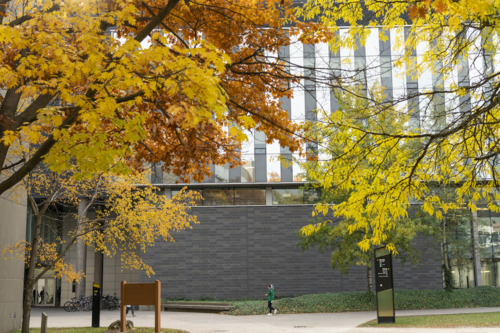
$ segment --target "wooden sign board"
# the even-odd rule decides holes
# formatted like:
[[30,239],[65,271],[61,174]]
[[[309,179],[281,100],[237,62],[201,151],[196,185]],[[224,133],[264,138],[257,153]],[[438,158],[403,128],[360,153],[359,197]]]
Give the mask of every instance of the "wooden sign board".
[[155,279],[155,283],[143,283],[127,284],[125,280],[121,282],[121,297],[120,320],[121,320],[120,327],[120,332],[126,332],[126,305],[155,305],[155,332],[159,333],[161,330],[160,316],[161,310],[161,282]]

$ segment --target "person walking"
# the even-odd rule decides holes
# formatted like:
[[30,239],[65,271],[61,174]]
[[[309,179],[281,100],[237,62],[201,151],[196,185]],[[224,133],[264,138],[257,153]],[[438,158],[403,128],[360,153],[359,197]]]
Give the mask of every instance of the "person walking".
[[131,310],[132,316],[133,317],[135,317],[136,316],[134,312],[134,306],[132,305],[127,305],[126,314],[127,316],[130,309]]
[[266,294],[264,295],[268,297],[268,300],[269,316],[273,314],[273,310],[275,315],[277,314],[277,310],[272,307],[274,298],[274,287],[272,284],[268,286],[269,291],[268,294]]
[[44,286],[42,286],[42,290],[40,292],[40,299],[39,304],[43,304],[44,302],[45,295],[45,291]]

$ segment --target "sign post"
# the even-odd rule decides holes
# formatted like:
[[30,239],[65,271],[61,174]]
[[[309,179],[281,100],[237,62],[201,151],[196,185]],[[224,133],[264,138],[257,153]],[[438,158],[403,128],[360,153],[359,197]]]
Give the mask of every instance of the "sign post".
[[160,333],[161,331],[161,282],[155,279],[155,283],[143,283],[127,284],[125,280],[121,282],[121,296],[120,319],[120,332],[126,332],[126,305],[155,305],[155,332]]
[[393,284],[392,255],[386,247],[383,248],[375,249],[374,253],[375,257],[375,276],[376,290],[377,312],[377,317],[378,323],[395,323],[394,291]]
[[93,289],[92,310],[92,327],[96,328],[100,327],[100,313],[101,293],[101,288],[99,284],[95,283],[93,285]]

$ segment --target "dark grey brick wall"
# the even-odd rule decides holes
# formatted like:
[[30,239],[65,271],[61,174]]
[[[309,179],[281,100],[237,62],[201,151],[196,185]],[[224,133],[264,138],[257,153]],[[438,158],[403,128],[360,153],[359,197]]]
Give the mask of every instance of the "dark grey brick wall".
[[418,267],[412,267],[409,261],[402,265],[399,260],[394,260],[394,282],[395,288],[408,289],[443,289],[443,280],[441,270],[441,253],[438,245],[433,243],[431,240],[418,237],[415,241],[417,248],[422,252],[421,263]]
[[[311,219],[312,206],[307,205],[299,206],[245,206],[223,207],[196,207],[191,210],[198,218],[200,222],[191,229],[173,234],[175,242],[158,241],[155,247],[148,248],[141,256],[146,262],[152,266],[156,274],[150,278],[141,272],[141,282],[150,282],[155,279],[162,280],[162,297],[184,296],[190,298],[209,296],[228,299],[263,298],[269,283],[274,284],[277,295],[294,295],[316,293],[366,290],[366,271],[360,266],[352,268],[348,276],[343,276],[340,272],[331,270],[329,253],[322,254],[314,249],[304,252],[295,247],[297,240],[295,233]],[[424,256],[422,265],[418,271],[412,270],[409,264],[401,269],[399,262],[395,261],[395,279],[396,287],[417,289],[428,288],[442,288],[440,264],[434,257]]]

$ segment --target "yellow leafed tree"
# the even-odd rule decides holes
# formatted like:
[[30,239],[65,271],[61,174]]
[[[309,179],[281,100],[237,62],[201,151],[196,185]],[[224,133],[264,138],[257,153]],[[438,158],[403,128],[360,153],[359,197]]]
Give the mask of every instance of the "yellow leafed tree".
[[[500,86],[498,64],[500,23],[498,13],[500,2],[485,0],[461,1],[438,0],[418,1],[357,1],[309,0],[295,13],[303,19],[315,19],[330,28],[336,36],[329,42],[333,52],[340,52],[340,48],[355,49],[365,45],[367,37],[373,34],[383,42],[391,38],[391,57],[376,56],[362,67],[358,63],[350,70],[346,58],[325,82],[344,103],[336,110],[323,112],[322,122],[303,125],[319,143],[318,162],[306,163],[308,178],[322,185],[328,191],[350,194],[348,199],[335,205],[321,204],[316,207],[317,212],[326,214],[333,209],[333,215],[357,221],[348,230],[374,231],[359,242],[360,249],[367,250],[373,245],[385,244],[395,252],[395,248],[387,239],[387,232],[398,227],[398,220],[405,218],[411,202],[422,202],[425,211],[440,218],[449,210],[466,205],[474,211],[479,200],[487,202],[490,209],[498,211],[499,149],[500,118],[499,97]],[[432,77],[432,84],[414,89],[388,91],[380,85],[382,75],[398,77],[415,84],[421,79]],[[432,191],[435,184],[456,189],[456,199],[451,202],[444,202]],[[302,230],[306,236],[320,229],[322,225],[309,225]]]
[[[146,251],[147,246],[154,246],[155,240],[160,239],[173,242],[172,233],[186,229],[198,222],[196,216],[188,214],[188,206],[195,205],[195,200],[200,200],[200,195],[194,192],[182,190],[170,200],[166,200],[162,191],[150,185],[136,185],[146,183],[144,175],[140,174],[117,177],[112,172],[96,174],[94,177],[79,181],[74,180],[71,172],[56,173],[38,168],[30,176],[25,178],[23,182],[28,195],[28,201],[34,217],[33,234],[30,240],[20,240],[15,244],[3,246],[4,259],[17,259],[24,260],[28,270],[24,288],[23,313],[23,330],[28,331],[34,286],[41,277],[50,270],[54,271],[57,277],[73,281],[81,279],[83,272],[77,270],[72,264],[68,263],[65,257],[70,248],[78,242],[94,248],[98,252],[111,256],[121,253],[121,268],[144,270],[148,276],[154,273],[151,267],[143,261],[137,253]],[[67,224],[63,224],[64,233],[69,236],[68,241],[62,241],[60,230],[52,230],[56,243],[42,239],[41,229],[43,225],[42,217],[51,209],[57,209],[57,206],[77,206],[82,197],[86,197],[84,208],[76,213],[72,210],[68,214],[78,222],[72,230]],[[95,218],[86,218],[89,210],[95,211]],[[36,267],[42,267],[41,273],[35,275]]]

